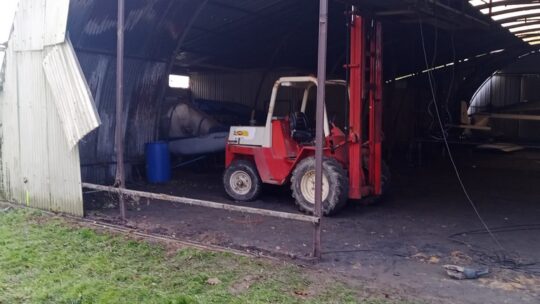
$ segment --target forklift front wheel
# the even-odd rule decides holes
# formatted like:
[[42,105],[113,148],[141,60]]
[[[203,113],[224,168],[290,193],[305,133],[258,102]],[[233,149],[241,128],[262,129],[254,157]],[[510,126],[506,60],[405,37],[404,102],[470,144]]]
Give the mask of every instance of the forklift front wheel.
[[[336,213],[346,204],[348,197],[348,176],[342,166],[334,158],[323,158],[323,196],[322,207],[323,215],[331,215]],[[291,183],[292,194],[299,209],[304,212],[310,214],[314,214],[315,200],[315,157],[308,157],[300,162],[296,167],[292,174]]]
[[224,171],[223,182],[226,193],[233,199],[237,201],[250,201],[254,200],[259,196],[262,187],[260,178],[255,166],[251,161],[243,160],[236,160],[231,163],[231,165]]

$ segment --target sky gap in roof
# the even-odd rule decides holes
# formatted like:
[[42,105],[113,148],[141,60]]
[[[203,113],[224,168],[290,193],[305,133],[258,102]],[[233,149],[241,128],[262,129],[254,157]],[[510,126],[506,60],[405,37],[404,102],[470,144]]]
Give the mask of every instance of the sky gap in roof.
[[511,0],[472,0],[468,2],[473,6],[476,7],[484,14],[489,16],[495,21],[499,23],[508,30],[526,43],[532,45],[536,45],[540,44],[540,1],[538,0],[523,1]]

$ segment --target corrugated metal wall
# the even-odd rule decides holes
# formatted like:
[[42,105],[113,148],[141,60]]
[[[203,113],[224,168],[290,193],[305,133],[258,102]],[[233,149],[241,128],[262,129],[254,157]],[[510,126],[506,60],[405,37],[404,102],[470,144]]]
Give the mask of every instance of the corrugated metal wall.
[[[132,163],[142,163],[144,159],[144,144],[156,140],[159,108],[168,82],[167,74],[176,49],[187,29],[190,22],[205,1],[189,0],[153,0],[151,1],[126,1],[124,108],[125,112],[121,123],[124,124],[126,157],[126,177],[131,178]],[[116,158],[114,146],[115,115],[116,39],[116,24],[117,2],[108,0],[71,0],[68,25],[70,37],[93,96],[102,122],[100,128],[86,136],[80,144],[82,171],[82,178],[85,182],[104,183],[113,183],[116,167]]]
[[0,93],[0,117],[1,121],[0,132],[0,156],[1,160],[0,165],[1,172],[0,179],[1,179],[0,186],[3,197],[8,200],[20,202],[24,202],[24,195],[21,168],[21,156],[20,152],[21,148],[20,137],[19,110],[17,94],[18,94],[17,79],[17,64],[14,58],[14,51],[8,48],[6,56],[5,79],[3,89]]
[[[68,1],[44,0],[21,0],[20,9],[15,19],[14,31],[7,50],[6,57],[5,82],[0,94],[0,192],[4,199],[38,208],[83,216],[83,208],[79,155],[78,146],[69,144],[68,137],[76,142],[84,133],[71,138],[63,126],[66,122],[73,123],[92,120],[92,124],[80,124],[91,129],[95,127],[98,120],[87,110],[76,111],[75,115],[66,115],[62,117],[58,107],[74,107],[86,103],[93,103],[90,96],[82,97],[72,91],[80,92],[85,90],[86,84],[73,56],[69,64],[64,56],[57,57],[64,66],[52,66],[52,74],[64,74],[70,77],[71,86],[60,89],[66,94],[73,97],[66,99],[56,99],[53,90],[57,89],[54,81],[48,83],[43,65],[44,59],[51,50],[60,50],[62,54],[74,53],[69,44],[64,42],[66,20],[52,20],[56,18],[67,17]],[[53,47],[46,46],[53,43],[61,43]],[[74,121],[66,121],[69,117]],[[47,15],[52,13],[55,18]]]
[[525,102],[529,102],[540,101],[540,74],[532,76],[534,75],[526,77],[526,81],[522,81],[521,94],[521,101]]
[[2,46],[0,46],[0,90],[3,88],[4,76],[5,65],[4,64],[5,52]]
[[540,101],[540,92],[539,88],[540,80],[540,54],[535,54],[524,57],[504,68],[487,79],[478,89],[470,100],[470,105],[469,114],[472,114],[483,111],[488,111],[492,108],[497,108],[516,104],[524,102],[531,102]]
[[522,102],[522,81],[525,81],[521,75],[494,75],[487,79],[471,100],[469,113],[472,114],[484,111],[488,111],[492,108],[497,108]]
[[70,148],[63,130],[61,121],[54,103],[54,98],[47,84],[42,66],[43,53],[39,51],[15,52],[9,50],[6,59],[6,78],[4,89],[0,94],[0,110],[2,122],[1,129],[1,162],[0,189],[5,199],[41,209],[57,211],[83,216],[83,209],[78,147]]
[[[468,113],[473,114],[481,112],[491,112],[506,107],[523,105],[540,102],[540,55],[530,55],[523,59],[519,60],[488,78],[479,88],[471,99]],[[540,133],[537,131],[540,127],[540,123],[535,121],[494,119],[491,123],[494,133],[499,136],[527,141],[535,141],[540,140]],[[533,114],[533,112],[529,112],[525,114]]]
[[[292,70],[280,70],[268,72],[256,70],[255,71],[225,72],[220,73],[212,72],[199,72],[191,74],[191,88],[194,98],[238,103],[250,107],[257,105],[257,110],[263,110],[264,105],[270,98],[272,88],[276,80],[281,77],[288,76],[293,76],[302,74],[301,72]],[[292,93],[294,91],[281,90],[284,92],[288,92]]]
[[[114,163],[116,158],[114,151],[115,107],[115,79],[116,59],[112,56],[79,52],[78,55],[91,91],[95,99],[97,108],[102,122],[100,128],[91,133],[80,142],[83,180],[90,182],[112,182],[116,168]],[[155,140],[156,118],[158,114],[158,101],[161,89],[166,81],[167,63],[126,58],[124,94],[125,99],[123,123],[125,132],[126,156],[128,163],[126,167],[128,177],[131,169],[130,162],[140,160],[143,155],[145,143]]]

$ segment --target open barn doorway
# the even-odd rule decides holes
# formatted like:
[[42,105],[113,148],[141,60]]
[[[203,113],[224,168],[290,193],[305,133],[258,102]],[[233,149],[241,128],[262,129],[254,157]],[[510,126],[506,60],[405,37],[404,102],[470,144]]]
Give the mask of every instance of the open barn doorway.
[[[536,229],[538,214],[534,185],[538,180],[538,161],[534,149],[514,153],[485,151],[477,146],[496,143],[483,133],[489,125],[479,125],[467,115],[474,93],[493,72],[511,64],[532,49],[505,30],[489,30],[492,21],[470,5],[423,4],[410,10],[393,0],[383,5],[376,1],[368,1],[360,9],[384,23],[384,153],[392,173],[392,190],[383,201],[368,205],[352,202],[324,224],[325,265],[352,272],[360,264],[391,272],[392,282],[399,282],[401,274],[419,267],[434,276],[442,264],[448,262],[480,262],[504,269],[503,281],[513,270],[534,273],[537,258],[536,237],[519,228]],[[128,16],[144,12],[161,20],[139,19],[126,34],[127,45],[133,48],[126,56],[128,109],[125,115],[129,187],[136,190],[180,196],[232,205],[298,214],[289,186],[264,186],[260,197],[253,202],[239,203],[228,198],[223,188],[224,155],[221,140],[234,125],[261,125],[265,121],[273,84],[279,77],[315,74],[317,31],[317,5],[311,1],[278,1],[239,4],[235,1],[209,1],[201,8],[190,1],[174,4],[164,2],[128,5]],[[129,224],[144,230],[232,248],[301,257],[309,256],[310,226],[253,215],[225,212],[143,198],[131,201],[128,210]],[[88,26],[74,17],[72,25],[81,29],[78,50],[84,70],[100,100],[98,105],[105,118],[113,112],[110,94],[114,77],[112,58],[112,28]],[[89,138],[82,152],[84,180],[88,182],[112,183],[115,169],[111,130],[115,123],[112,116],[101,129]],[[355,1],[331,1],[328,67],[329,78],[347,79],[347,19],[343,14]],[[144,154],[145,144],[166,140],[172,157],[170,182],[148,183]],[[500,249],[490,238],[464,194],[450,162],[446,142],[450,144],[457,169],[482,218],[492,227],[498,240],[529,261],[509,267],[498,263],[496,252]],[[88,192],[86,200],[88,217],[114,222],[117,216],[116,197]],[[302,97],[295,92],[284,92],[278,99],[277,110],[285,109]],[[177,25],[173,20],[181,20],[188,9],[199,14],[197,18]],[[182,77],[184,86],[169,87],[170,74]],[[95,15],[108,5],[95,1],[92,8]],[[91,48],[97,42],[110,48],[97,52]],[[345,110],[335,105],[336,123]],[[110,207],[91,208],[93,202]],[[427,282],[419,280],[410,284],[418,286]]]

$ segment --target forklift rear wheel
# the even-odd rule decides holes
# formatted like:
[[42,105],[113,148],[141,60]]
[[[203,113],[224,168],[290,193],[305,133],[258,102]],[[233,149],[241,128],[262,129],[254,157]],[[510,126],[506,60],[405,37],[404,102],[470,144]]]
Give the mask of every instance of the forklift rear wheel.
[[[334,158],[323,158],[323,189],[322,198],[323,196],[322,208],[323,215],[330,215],[336,213],[346,204],[348,197],[348,177],[346,172],[340,164]],[[291,180],[291,188],[295,202],[301,211],[310,214],[314,214],[315,200],[315,157],[310,157],[303,160],[298,164],[293,172]]]
[[261,191],[262,186],[261,181],[255,166],[251,161],[243,160],[234,160],[231,164],[224,172],[223,183],[227,194],[233,199],[239,201],[251,201],[257,198]]

